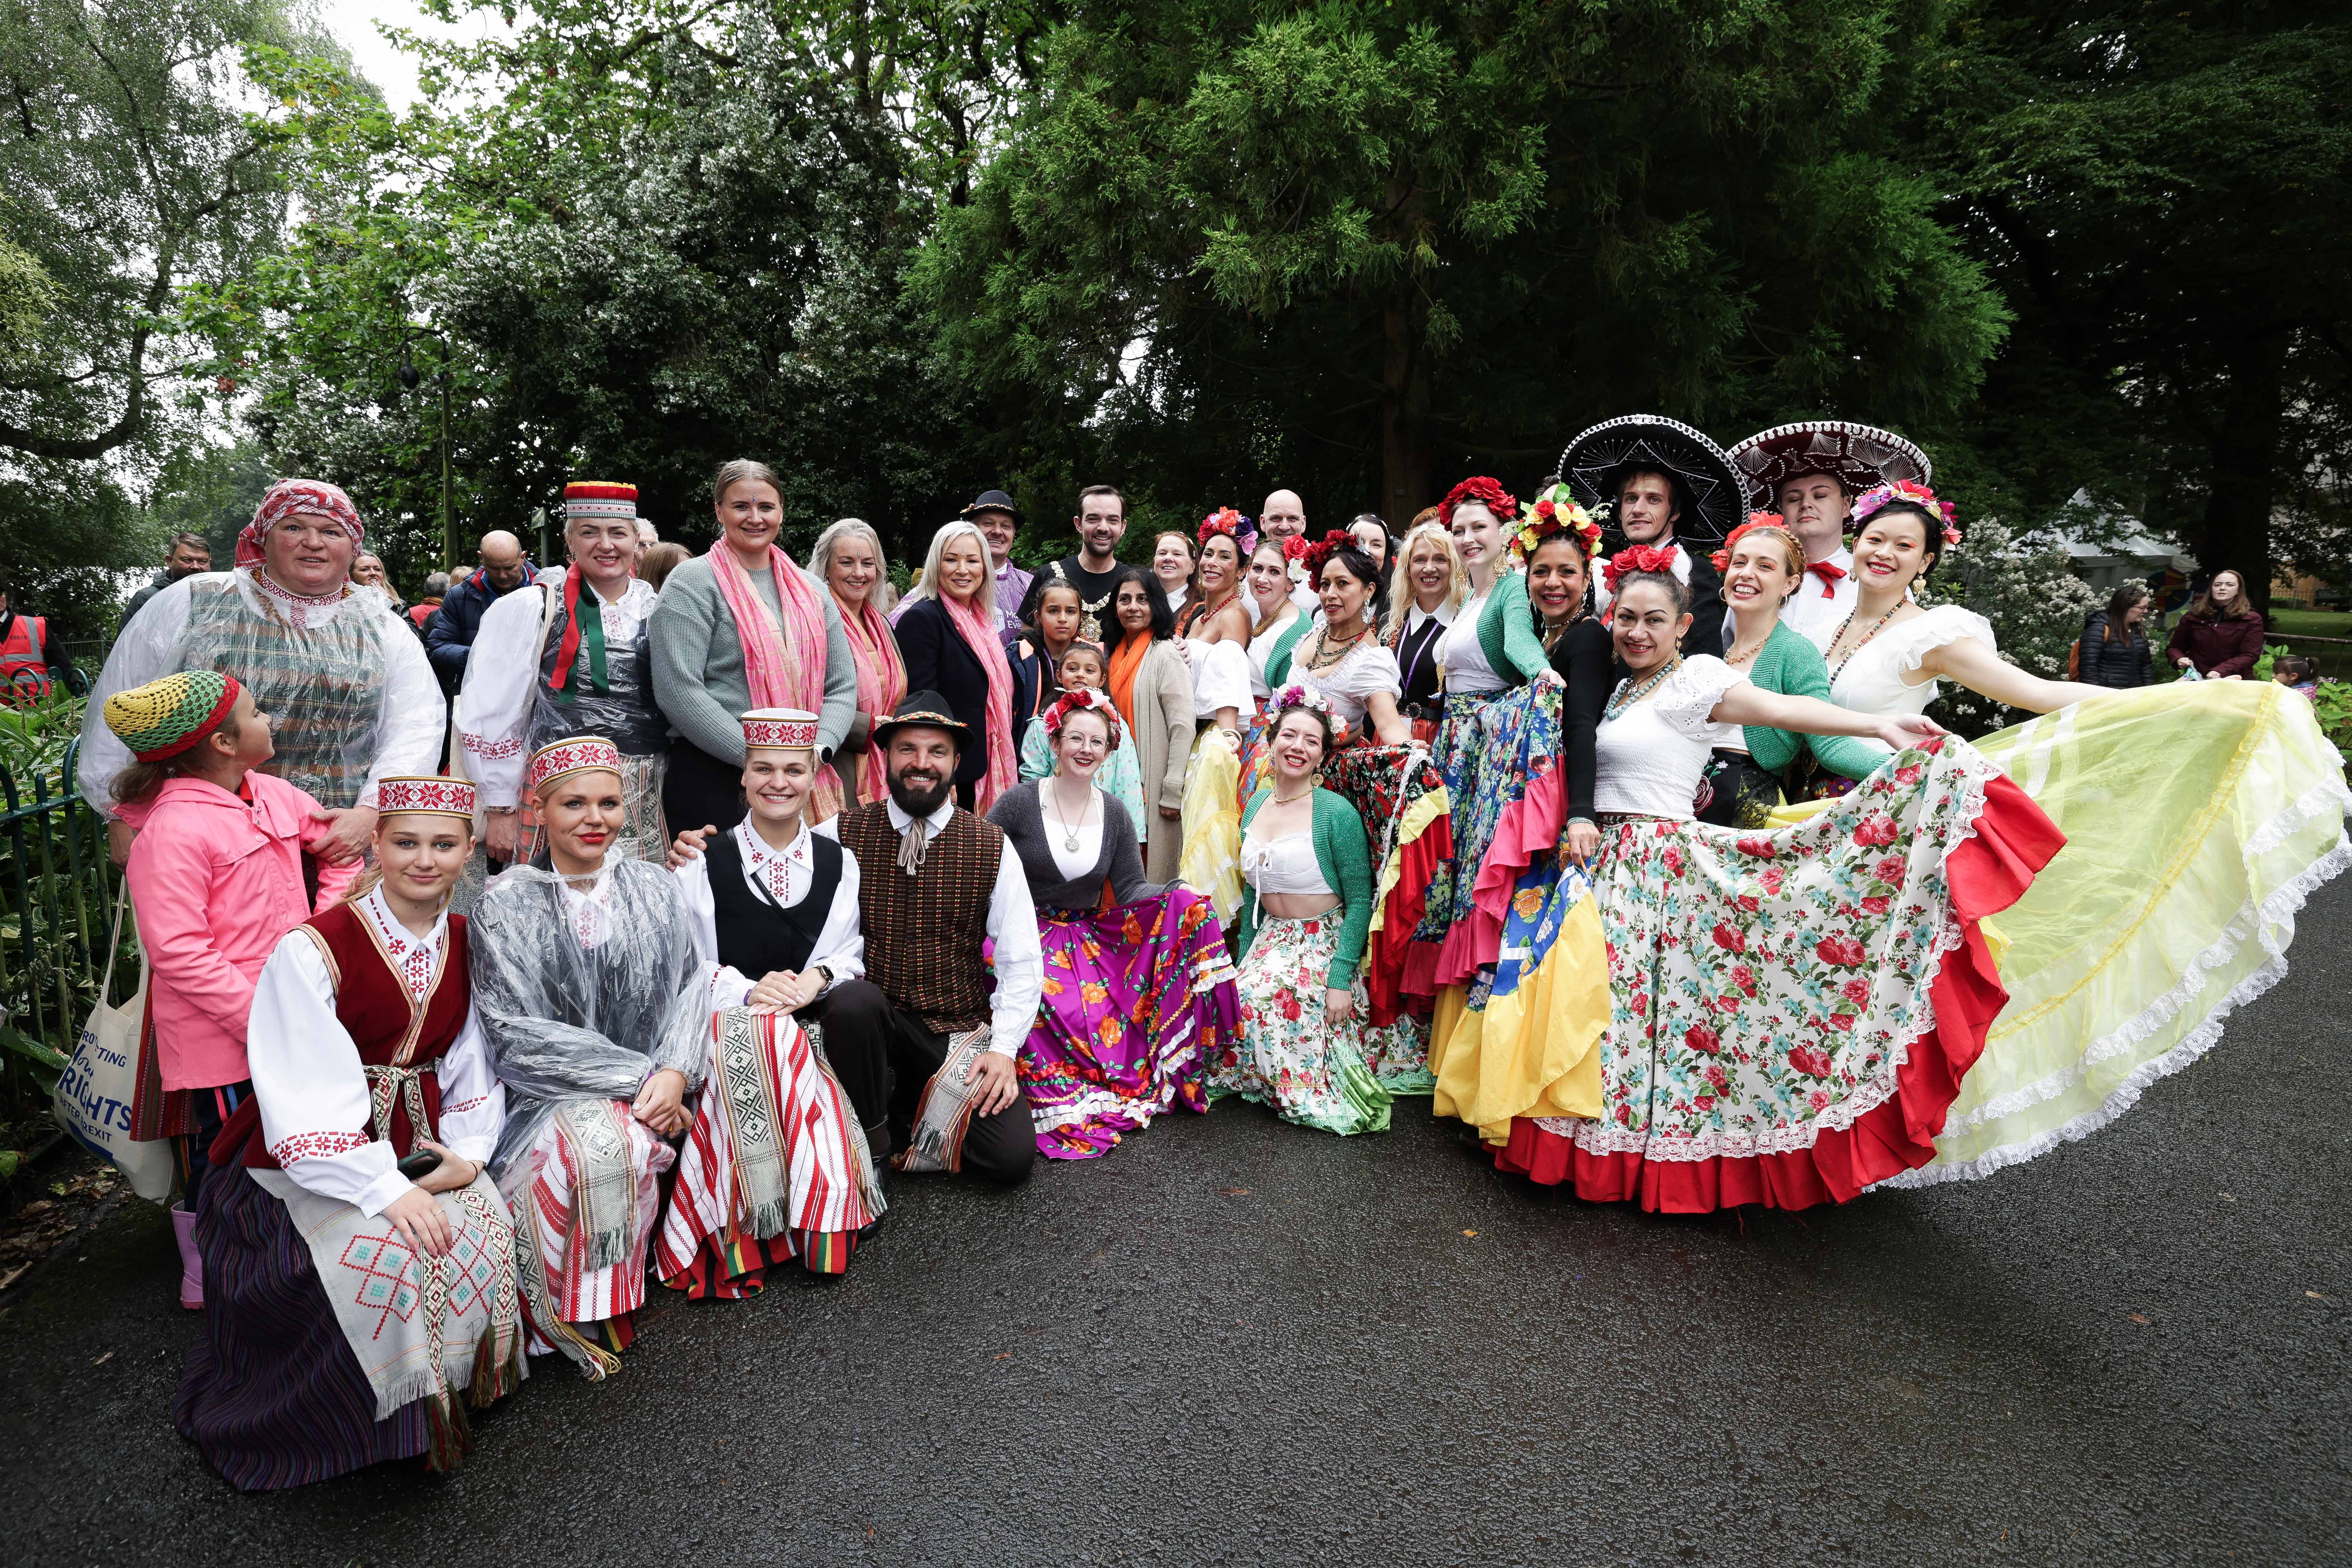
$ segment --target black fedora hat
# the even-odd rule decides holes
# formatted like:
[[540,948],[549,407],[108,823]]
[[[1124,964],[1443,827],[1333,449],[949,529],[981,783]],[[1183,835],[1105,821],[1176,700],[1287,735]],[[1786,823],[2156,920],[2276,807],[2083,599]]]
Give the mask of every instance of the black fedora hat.
[[992,510],[1002,511],[1009,515],[1017,526],[1024,521],[1022,514],[1007,493],[1000,489],[987,489],[958,514],[961,519],[970,520],[980,512]]
[[872,731],[873,745],[886,750],[898,731],[909,728],[935,728],[948,733],[961,750],[969,739],[970,726],[953,717],[943,698],[934,691],[910,692],[890,715],[875,723]]

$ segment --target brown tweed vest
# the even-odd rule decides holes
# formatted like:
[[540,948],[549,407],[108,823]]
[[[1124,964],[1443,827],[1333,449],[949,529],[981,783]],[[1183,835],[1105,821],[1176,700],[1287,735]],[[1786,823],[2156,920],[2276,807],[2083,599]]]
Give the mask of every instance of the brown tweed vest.
[[908,878],[896,862],[901,837],[891,823],[887,802],[877,801],[847,811],[840,817],[840,842],[856,857],[860,872],[860,902],[866,973],[897,1007],[918,1017],[927,1029],[952,1035],[979,1026],[990,1019],[989,973],[982,957],[989,905],[1001,859],[1003,835],[994,825],[960,807],[927,849],[919,876]]

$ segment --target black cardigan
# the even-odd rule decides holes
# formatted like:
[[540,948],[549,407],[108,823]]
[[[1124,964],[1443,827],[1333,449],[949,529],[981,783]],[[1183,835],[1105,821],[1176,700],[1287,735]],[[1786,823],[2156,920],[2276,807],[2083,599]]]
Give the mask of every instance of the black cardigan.
[[1012,738],[991,735],[986,718],[988,686],[985,668],[953,624],[943,605],[926,597],[908,606],[895,627],[909,692],[934,691],[944,700],[951,715],[968,726],[954,781],[960,787],[973,788],[986,774],[991,744],[1012,744]]
[[1549,652],[1550,666],[1567,684],[1562,701],[1562,755],[1569,816],[1591,818],[1597,773],[1595,738],[1597,728],[1616,678],[1613,645],[1605,624],[1589,615],[1571,625]]
[[1690,560],[1690,574],[1687,584],[1692,626],[1681,640],[1681,650],[1685,658],[1703,654],[1719,658],[1724,654],[1722,626],[1725,613],[1720,576],[1705,552],[1683,546]]

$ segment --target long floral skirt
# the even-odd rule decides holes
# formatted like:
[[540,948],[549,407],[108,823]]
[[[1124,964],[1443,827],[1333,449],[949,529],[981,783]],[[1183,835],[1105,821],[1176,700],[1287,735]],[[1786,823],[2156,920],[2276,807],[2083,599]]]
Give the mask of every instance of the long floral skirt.
[[1211,1074],[1211,1098],[1234,1094],[1273,1107],[1284,1119],[1344,1135],[1388,1130],[1392,1095],[1380,1083],[1375,1063],[1409,1056],[1415,1047],[1398,1039],[1400,1026],[1378,1026],[1367,1022],[1368,1001],[1360,976],[1355,984],[1356,1016],[1336,1026],[1328,1023],[1324,1003],[1326,982],[1342,918],[1337,910],[1313,919],[1265,919],[1240,966],[1240,1029]]
[[1174,1105],[1200,1114],[1208,1109],[1204,1073],[1233,1039],[1240,1016],[1234,973],[1221,927],[1205,898],[1181,886],[1154,898],[1101,911],[1038,911],[1044,958],[1044,997],[1019,1063],[1041,1154],[1058,1159],[1096,1158]]
[[1239,766],[1234,737],[1213,723],[1199,730],[1186,773],[1181,808],[1182,846],[1179,872],[1184,884],[1206,895],[1219,921],[1230,923],[1240,906],[1243,881],[1240,867],[1240,813],[1235,801]]
[[1571,1182],[1580,1196],[1680,1213],[1751,1203],[1791,1208],[1838,1201],[1934,1158],[1934,1142],[2005,997],[1980,922],[2015,902],[2064,842],[2056,826],[2025,794],[1966,742],[1941,737],[1897,756],[1830,809],[1800,826],[1754,835],[1675,820],[1621,823],[1604,841],[1596,876],[1613,1005],[1599,1053],[1600,1116],[1517,1120],[1500,1163],[1545,1183]]
[[[1449,798],[1453,858],[1438,870],[1415,939],[1440,943],[1434,980],[1438,986],[1465,984],[1482,965],[1494,963],[1500,926],[1473,921],[1479,875],[1499,837],[1512,837],[1532,785],[1555,773],[1561,747],[1561,682],[1549,672],[1528,685],[1485,699],[1449,695],[1435,756]],[[1556,823],[1538,838],[1556,840]],[[1559,802],[1550,798],[1549,808],[1556,816]]]

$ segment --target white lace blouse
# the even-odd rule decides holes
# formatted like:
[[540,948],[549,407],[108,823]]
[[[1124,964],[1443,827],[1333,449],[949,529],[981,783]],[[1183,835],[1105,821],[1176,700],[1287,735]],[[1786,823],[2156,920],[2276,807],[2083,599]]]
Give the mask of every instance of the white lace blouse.
[[1259,894],[1326,895],[1333,892],[1322,874],[1311,832],[1304,830],[1272,838],[1262,837],[1253,833],[1243,840],[1241,860],[1244,878]]
[[1249,661],[1244,645],[1229,640],[1213,643],[1199,639],[1187,639],[1194,686],[1195,720],[1213,720],[1220,708],[1233,708],[1244,715],[1254,710]]
[[1656,693],[1600,723],[1595,741],[1597,769],[1594,805],[1597,811],[1682,820],[1691,818],[1697,786],[1722,729],[1710,716],[1725,693],[1748,679],[1717,658],[1703,655],[1685,658],[1680,669]]
[[1832,682],[1831,698],[1839,705],[1863,712],[1884,716],[1923,713],[1938,695],[1939,682],[1933,679],[1909,685],[1903,678],[1918,670],[1925,658],[1937,648],[1972,637],[1997,653],[1997,636],[1985,617],[1954,604],[1929,607],[1916,617],[1885,627],[1836,668]]
[[1439,637],[1436,653],[1444,676],[1444,689],[1449,693],[1486,694],[1504,690],[1509,685],[1491,667],[1478,635],[1479,620],[1493,589],[1489,588],[1460,605],[1446,631]]
[[1383,692],[1393,698],[1402,698],[1402,676],[1391,649],[1370,639],[1351,649],[1335,667],[1311,673],[1298,656],[1307,647],[1304,638],[1294,653],[1290,674],[1292,680],[1320,692],[1328,700],[1334,718],[1353,728],[1360,728],[1365,717],[1370,696]]

